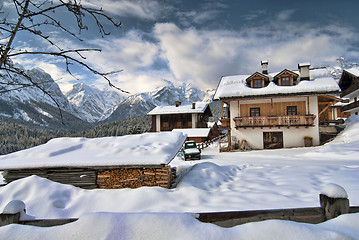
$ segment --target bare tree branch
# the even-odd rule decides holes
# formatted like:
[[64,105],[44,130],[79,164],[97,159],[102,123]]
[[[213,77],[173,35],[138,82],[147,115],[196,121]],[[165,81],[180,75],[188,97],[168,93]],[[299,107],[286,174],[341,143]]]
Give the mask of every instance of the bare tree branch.
[[[88,30],[85,20],[92,20],[96,25],[101,37],[111,34],[106,30],[103,23],[108,22],[113,26],[120,27],[121,23],[115,21],[100,8],[94,8],[83,6],[79,0],[59,0],[55,2],[51,0],[11,0],[18,17],[16,21],[12,21],[7,18],[7,15],[0,18],[0,33],[2,40],[0,43],[0,76],[3,70],[11,77],[14,73],[24,77],[28,82],[19,84],[14,81],[12,82],[0,81],[0,94],[21,89],[27,87],[37,87],[54,101],[60,111],[61,119],[62,115],[60,106],[46,89],[31,79],[24,70],[17,68],[12,64],[11,59],[17,56],[24,55],[37,55],[57,57],[64,60],[66,67],[66,71],[75,78],[77,77],[72,73],[71,69],[78,65],[86,69],[96,75],[100,76],[109,83],[108,85],[125,93],[129,93],[118,87],[114,86],[108,76],[122,71],[118,70],[106,72],[99,71],[85,62],[86,58],[82,53],[94,51],[99,53],[102,49],[91,48],[67,49],[43,32],[45,26],[57,29],[78,40],[83,41],[78,34],[84,30]],[[55,47],[58,51],[51,51],[45,50],[33,51],[23,50],[14,45],[14,39],[19,31],[29,32],[32,36],[46,41],[48,45]],[[79,33],[77,34],[61,23],[56,12],[63,11],[73,16]],[[0,11],[0,16],[5,13]],[[12,86],[11,88],[3,86]],[[47,49],[45,45],[44,49]]]

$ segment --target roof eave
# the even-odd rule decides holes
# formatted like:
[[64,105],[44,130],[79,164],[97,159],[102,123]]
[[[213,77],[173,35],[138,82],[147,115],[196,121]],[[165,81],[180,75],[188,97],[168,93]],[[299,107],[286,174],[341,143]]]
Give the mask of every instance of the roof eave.
[[334,91],[318,92],[311,92],[293,93],[275,94],[256,95],[239,96],[235,96],[218,98],[217,100],[221,101],[222,100],[242,99],[257,98],[264,98],[273,97],[292,96],[300,96],[317,95],[321,95],[334,94],[338,94],[341,92],[338,90]]

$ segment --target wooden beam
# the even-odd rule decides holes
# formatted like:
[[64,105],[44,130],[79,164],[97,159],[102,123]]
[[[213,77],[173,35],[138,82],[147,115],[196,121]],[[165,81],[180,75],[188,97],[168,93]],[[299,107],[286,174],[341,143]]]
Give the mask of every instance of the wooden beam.
[[333,100],[336,102],[340,102],[342,99],[332,96],[328,95],[319,95],[319,97],[321,97]]
[[331,105],[327,105],[318,115],[319,118],[330,106]]

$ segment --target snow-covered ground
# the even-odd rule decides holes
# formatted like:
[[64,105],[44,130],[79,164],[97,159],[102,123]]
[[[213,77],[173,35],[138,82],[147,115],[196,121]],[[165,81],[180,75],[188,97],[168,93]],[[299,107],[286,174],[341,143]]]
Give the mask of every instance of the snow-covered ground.
[[219,153],[216,146],[203,150],[201,161],[183,161],[180,157],[171,162],[176,167],[181,179],[175,189],[165,189],[157,187],[144,187],[137,189],[105,190],[85,190],[53,182],[34,176],[13,182],[0,189],[0,210],[11,200],[22,200],[26,205],[27,214],[39,218],[61,218],[80,217],[78,221],[66,225],[48,228],[42,228],[27,226],[11,225],[0,228],[0,239],[6,239],[153,239],[317,239],[359,239],[359,214],[347,214],[326,222],[316,225],[274,220],[246,224],[227,229],[197,221],[191,213],[218,211],[237,211],[242,210],[311,207],[319,207],[319,193],[329,183],[338,184],[346,190],[352,206],[359,205],[359,118],[352,117],[347,123],[347,128],[332,142],[320,147],[287,149],[229,153]]

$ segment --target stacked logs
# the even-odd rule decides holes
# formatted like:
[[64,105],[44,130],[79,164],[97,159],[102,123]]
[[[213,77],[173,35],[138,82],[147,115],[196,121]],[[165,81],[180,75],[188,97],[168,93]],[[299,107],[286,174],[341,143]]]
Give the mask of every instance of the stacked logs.
[[100,171],[97,174],[97,184],[99,188],[111,189],[128,188],[138,188],[144,186],[158,186],[166,188],[170,188],[175,178],[175,169],[168,166],[160,168],[132,168],[116,169]]

